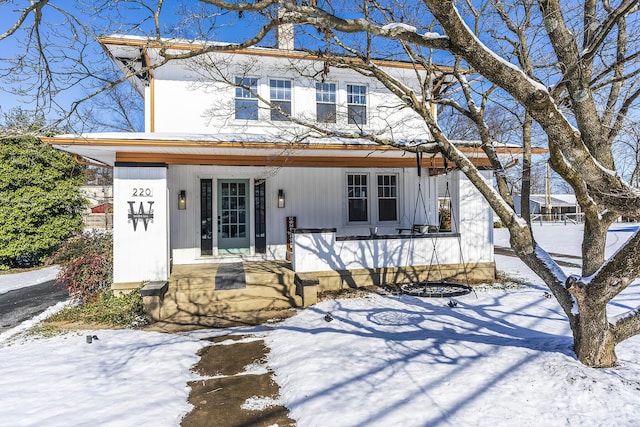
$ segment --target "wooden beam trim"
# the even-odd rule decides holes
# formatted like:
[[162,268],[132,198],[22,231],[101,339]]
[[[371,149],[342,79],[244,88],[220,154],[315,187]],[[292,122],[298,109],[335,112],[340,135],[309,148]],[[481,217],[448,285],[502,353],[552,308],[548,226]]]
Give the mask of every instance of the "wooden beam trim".
[[41,137],[42,141],[50,144],[61,145],[84,145],[107,146],[122,146],[129,147],[133,146],[152,147],[182,147],[229,148],[272,149],[288,150],[295,149],[342,150],[371,151],[382,151],[397,150],[401,151],[401,149],[390,146],[373,144],[369,145],[357,144],[315,144],[293,143],[255,142],[202,141],[165,140],[119,139],[105,139],[74,137]]
[[[388,158],[354,157],[316,156],[277,156],[211,155],[166,154],[158,153],[117,153],[116,162],[160,162],[177,165],[206,165],[229,166],[256,166],[279,167],[287,166],[292,167],[384,167],[388,168],[407,167],[415,167],[415,158]],[[427,158],[423,160],[423,167],[436,168],[444,168],[442,158]],[[488,159],[484,158],[471,159],[474,165],[481,167],[486,167],[490,166]]]
[[[166,140],[116,139],[79,138],[39,137],[43,142],[56,145],[83,145],[106,146],[118,146],[131,147],[135,146],[148,147],[186,147],[227,148],[266,149],[290,150],[294,149],[362,151],[372,152],[379,151],[402,151],[401,148],[383,145],[343,144],[315,144],[293,143],[255,142],[199,141]],[[495,150],[501,154],[521,154],[522,148],[518,147],[499,147]],[[480,148],[470,147],[459,147],[460,151],[468,154],[485,155]],[[532,148],[532,154],[541,154],[548,153],[548,149],[542,148]],[[414,154],[408,153],[412,158]]]

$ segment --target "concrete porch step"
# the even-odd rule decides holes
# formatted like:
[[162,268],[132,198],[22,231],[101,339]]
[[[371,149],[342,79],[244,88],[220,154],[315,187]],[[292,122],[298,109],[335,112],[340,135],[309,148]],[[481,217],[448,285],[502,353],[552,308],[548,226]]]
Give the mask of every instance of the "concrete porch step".
[[215,278],[219,265],[213,264],[181,265],[175,266],[169,280],[169,288],[160,305],[160,315],[162,320],[171,319],[189,323],[216,323],[222,318],[247,318],[253,316],[260,319],[260,313],[287,310],[302,305],[302,299],[295,294],[294,274],[287,262],[267,262],[243,263],[246,285],[243,289],[215,290]]
[[170,317],[178,313],[182,313],[190,315],[207,316],[214,316],[229,315],[235,313],[255,312],[262,311],[290,309],[296,306],[296,302],[290,299],[258,298],[240,298],[232,300],[225,300],[212,302],[204,300],[198,301],[189,300],[188,297],[182,298],[182,297],[177,300],[165,299],[162,304],[161,311],[162,318]]
[[178,312],[158,322],[152,324],[144,329],[155,331],[171,333],[181,331],[200,328],[204,327],[209,328],[223,328],[240,326],[259,325],[274,321],[283,320],[292,316],[298,311],[295,309],[283,309],[279,310],[267,310],[248,312],[229,313],[224,315],[212,316],[195,315],[184,312]]
[[199,307],[213,306],[228,307],[233,309],[233,311],[248,311],[265,307],[272,306],[280,308],[296,306],[296,295],[287,296],[281,295],[253,295],[241,294],[233,296],[222,296],[216,294],[212,297],[210,293],[181,293],[173,295],[167,295],[162,303],[168,307],[171,304],[184,307],[190,306]]
[[204,300],[213,302],[239,299],[246,298],[286,298],[295,293],[295,286],[271,285],[250,285],[243,289],[223,290],[216,290],[210,287],[175,287],[172,282],[169,286],[169,290],[166,295],[166,298],[172,298],[177,300],[185,298],[194,301],[199,301]]
[[[269,262],[263,262],[243,263],[246,284],[251,285],[263,285],[274,284],[289,285],[293,284],[294,277],[294,273],[288,263],[275,261]],[[179,289],[184,286],[197,287],[215,287],[215,279],[219,266],[218,264],[192,264],[190,265],[178,265],[174,267],[171,276],[170,281],[176,283]]]
[[[266,276],[255,274],[245,274],[245,280],[247,287],[254,286],[275,286],[286,287],[294,285],[294,274],[279,276],[274,275],[270,276]],[[211,289],[215,289],[215,279],[210,277],[172,277],[170,280],[175,290]]]

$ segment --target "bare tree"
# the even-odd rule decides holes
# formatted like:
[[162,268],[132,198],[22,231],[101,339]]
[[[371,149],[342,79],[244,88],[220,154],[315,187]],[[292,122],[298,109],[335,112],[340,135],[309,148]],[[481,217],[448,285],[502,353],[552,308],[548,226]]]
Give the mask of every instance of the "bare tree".
[[640,123],[636,122],[632,122],[625,126],[625,130],[624,134],[619,140],[614,147],[614,151],[616,154],[616,158],[620,159],[620,166],[621,172],[630,183],[637,188],[640,188]]
[[[612,145],[619,135],[623,121],[640,94],[638,87],[637,38],[640,33],[632,16],[638,12],[637,1],[624,0],[617,3],[589,1],[561,3],[545,0],[504,2],[496,0],[482,3],[478,10],[469,2],[425,0],[423,4],[366,2],[347,12],[320,2],[297,3],[267,0],[255,3],[231,3],[209,0],[220,8],[245,14],[258,13],[275,23],[292,22],[313,28],[323,35],[326,46],[313,50],[335,66],[347,67],[379,80],[407,106],[420,114],[428,125],[440,151],[458,166],[485,197],[510,232],[512,246],[520,258],[545,281],[567,316],[574,335],[575,351],[580,361],[589,366],[611,366],[616,362],[615,345],[640,332],[640,311],[635,310],[613,322],[606,314],[607,303],[633,282],[640,273],[640,235],[636,234],[606,263],[604,253],[607,228],[621,214],[640,219],[640,192],[628,184],[616,171]],[[528,223],[516,216],[503,168],[487,123],[486,107],[494,91],[510,98],[524,110],[524,150],[527,157],[530,144],[527,128],[535,121],[547,136],[552,168],[570,184],[585,215],[582,276],[567,276],[535,241]],[[458,149],[457,144],[442,131],[428,106],[432,102],[447,104],[472,121],[494,170],[498,184],[495,190]],[[448,52],[455,64],[453,73],[461,88],[459,97],[433,96],[431,49]],[[389,55],[414,63],[416,70],[427,71],[422,92],[407,87],[375,65],[375,59]],[[474,84],[473,74],[484,77],[482,84]],[[278,6],[288,12],[277,16],[272,10]],[[444,33],[437,37],[430,31],[439,28]],[[483,36],[482,32],[488,28],[495,37]],[[514,37],[500,39],[500,34],[509,34]]]
[[[143,1],[104,1],[91,2],[83,0],[70,4],[40,0],[26,1],[0,0],[0,11],[3,15],[3,22],[0,26],[0,90],[14,99],[25,113],[47,117],[42,122],[43,129],[33,130],[36,134],[45,132],[49,129],[73,129],[80,131],[109,127],[121,130],[139,128],[136,116],[130,112],[141,110],[142,98],[137,100],[123,93],[130,90],[123,84],[134,72],[123,76],[96,41],[97,36],[111,32],[134,32],[143,27],[154,28],[162,1],[154,8]],[[127,118],[122,115],[123,111],[129,112]]]
[[[620,176],[612,146],[620,137],[625,121],[638,102],[640,69],[638,0],[563,2],[546,0],[476,1],[428,0],[419,3],[378,1],[344,2],[265,0],[250,3],[203,0],[198,7],[176,10],[183,20],[170,26],[163,25],[165,2],[127,1],[94,3],[91,26],[44,0],[31,2],[16,15],[16,24],[8,30],[0,29],[0,43],[21,29],[28,35],[22,52],[4,70],[3,79],[28,65],[38,80],[32,88],[44,106],[57,106],[56,94],[87,81],[88,92],[76,100],[65,114],[76,111],[83,101],[147,69],[137,69],[116,80],[106,79],[85,60],[86,49],[99,23],[103,34],[112,30],[105,21],[122,23],[120,30],[148,36],[160,49],[161,60],[151,66],[155,68],[173,60],[199,56],[218,50],[240,49],[266,42],[279,24],[297,24],[306,49],[331,67],[347,68],[377,80],[398,98],[398,106],[411,109],[422,118],[431,131],[432,141],[411,149],[443,153],[476,186],[511,233],[511,245],[522,260],[544,280],[564,311],[572,328],[577,358],[590,367],[612,366],[616,362],[615,345],[640,332],[640,309],[614,320],[607,317],[606,305],[640,275],[640,234],[636,233],[610,260],[604,258],[607,229],[621,215],[640,220],[640,192]],[[524,161],[523,192],[527,193],[533,133],[539,129],[547,141],[552,169],[570,185],[585,216],[582,274],[568,277],[535,241],[529,224],[515,213],[504,161],[498,154],[499,139],[492,130],[493,106],[509,109],[519,122]],[[434,103],[446,106],[471,123],[495,174],[497,187],[488,183],[459,148],[460,143],[440,126],[430,106]],[[163,36],[183,36],[199,40],[212,38],[222,17],[256,31],[238,35],[231,45],[202,44],[202,48],[176,53],[163,48]],[[65,49],[54,49],[43,37],[46,12],[51,11],[77,32]],[[381,59],[401,60],[413,65],[420,86],[410,88],[376,64]],[[305,126],[314,134],[335,135],[336,131],[295,116],[289,119]],[[400,146],[394,141],[363,130],[357,136],[377,143]],[[433,63],[447,63],[448,85],[438,80],[444,70]],[[126,8],[134,8],[136,13],[120,13]]]

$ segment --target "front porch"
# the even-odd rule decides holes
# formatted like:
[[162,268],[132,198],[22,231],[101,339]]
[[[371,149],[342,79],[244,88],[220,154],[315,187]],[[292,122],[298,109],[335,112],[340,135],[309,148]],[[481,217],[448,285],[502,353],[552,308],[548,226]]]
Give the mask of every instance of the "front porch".
[[[353,236],[347,239],[339,238],[339,243],[333,242],[333,250],[340,249],[344,256],[345,247],[340,244],[358,245],[359,250],[350,249],[354,253],[368,253],[381,254],[390,249],[390,245],[401,245],[403,250],[390,251],[397,256],[386,259],[404,260],[405,251],[421,250],[420,263],[408,264],[404,266],[391,263],[374,265],[362,263],[358,266],[351,263],[310,271],[299,268],[310,263],[310,252],[302,249],[310,239],[322,239],[317,230],[297,230],[294,240],[294,251],[291,262],[282,260],[242,261],[242,268],[246,285],[239,289],[216,290],[216,277],[222,263],[207,263],[175,265],[169,278],[167,292],[161,295],[143,297],[147,311],[160,327],[222,327],[260,324],[275,318],[281,319],[293,315],[297,307],[306,307],[316,303],[321,292],[393,283],[402,283],[426,280],[455,280],[462,281],[494,277],[494,262],[487,262],[468,264],[451,261],[447,264],[434,264],[429,260],[435,246],[457,244],[457,235],[449,233],[445,235],[393,236]],[[331,247],[322,245],[316,240],[314,265],[327,259],[325,250]],[[329,236],[335,237],[334,230],[321,230],[328,231]],[[296,264],[300,270],[293,271]]]

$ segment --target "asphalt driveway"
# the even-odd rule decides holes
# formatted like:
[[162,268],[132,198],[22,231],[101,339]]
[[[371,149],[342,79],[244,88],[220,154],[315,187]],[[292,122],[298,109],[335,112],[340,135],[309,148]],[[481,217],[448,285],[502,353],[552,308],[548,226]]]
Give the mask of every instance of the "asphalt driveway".
[[69,299],[69,295],[62,285],[54,284],[53,280],[35,285],[9,291],[0,295],[0,333],[12,328],[18,325],[22,322],[36,316],[57,303]]

